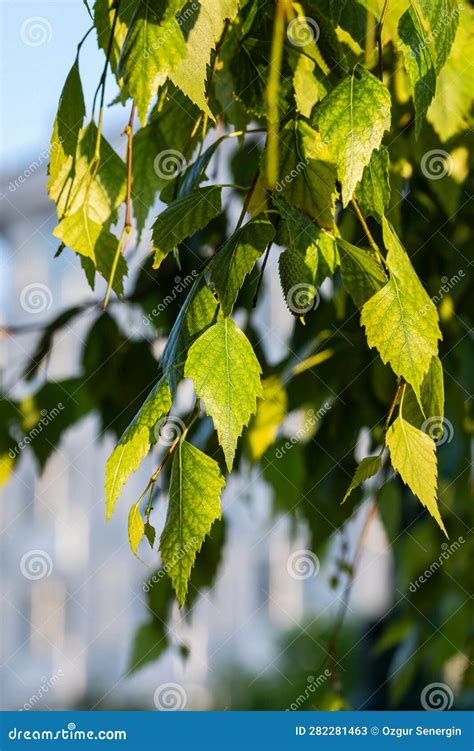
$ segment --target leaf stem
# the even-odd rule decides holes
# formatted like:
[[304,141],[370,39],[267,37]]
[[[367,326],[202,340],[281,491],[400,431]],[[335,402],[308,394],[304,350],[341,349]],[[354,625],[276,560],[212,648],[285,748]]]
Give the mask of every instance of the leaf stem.
[[374,238],[362,213],[356,198],[354,196],[351,200],[351,203],[358,219],[359,219],[371,247],[374,251],[377,257],[384,267],[386,265],[385,260]]

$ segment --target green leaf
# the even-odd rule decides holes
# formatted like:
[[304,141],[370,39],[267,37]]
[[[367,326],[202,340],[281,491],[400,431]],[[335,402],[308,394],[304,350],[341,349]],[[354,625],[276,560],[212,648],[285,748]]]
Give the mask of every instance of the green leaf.
[[153,247],[155,252],[153,268],[158,268],[169,252],[185,239],[204,227],[221,212],[221,188],[216,186],[197,188],[189,194],[175,201],[158,216],[153,226]]
[[342,185],[342,201],[344,207],[348,204],[362,176],[364,168],[369,162],[373,151],[379,148],[384,132],[390,128],[391,118],[391,96],[385,85],[364,68],[357,65],[352,72],[322,100],[316,114],[317,127],[320,131],[323,142],[330,145],[334,160],[337,164],[339,178]]
[[194,342],[189,351],[184,374],[193,380],[197,396],[203,400],[207,413],[212,417],[229,472],[232,468],[237,443],[244,427],[256,410],[256,399],[263,394],[260,378],[261,371],[260,366],[250,343],[244,334],[231,319],[225,318],[210,327]]
[[171,0],[165,5],[152,0],[135,0],[135,11],[122,48],[118,68],[118,74],[122,78],[127,91],[136,104],[138,115],[142,125],[146,124],[147,114],[152,100],[160,86],[164,84],[172,69],[186,54],[186,42],[180,25],[175,15],[183,6],[182,0]]
[[438,77],[435,96],[427,113],[427,119],[433,126],[440,138],[444,142],[469,127],[472,104],[472,92],[474,88],[474,66],[466,63],[470,56],[474,31],[474,12],[472,8],[465,6],[461,11],[461,20],[452,49],[446,62]]
[[161,193],[160,197],[164,202],[169,203],[174,199],[177,187],[176,198],[182,198],[199,186],[200,182],[207,179],[205,172],[216,150],[225,137],[221,137],[216,139],[202,154],[181,173],[172,180],[168,181],[168,183]]
[[389,428],[387,432],[386,442],[390,452],[392,465],[400,475],[403,481],[418,498],[437,522],[443,532],[447,535],[437,504],[437,466],[435,448],[435,444],[432,438],[416,428],[399,416]]
[[[117,250],[119,240],[110,232],[92,220],[86,213],[84,208],[64,218],[52,233],[57,237],[67,246],[80,255],[85,261],[84,267],[92,289],[94,289],[95,267],[107,282],[110,277],[114,257]],[[127,274],[127,265],[124,257],[120,255],[114,279],[113,287],[118,296],[123,296],[123,279]]]
[[429,25],[429,30],[425,37],[424,41],[425,45],[432,45],[434,48],[436,63],[436,70],[438,74],[448,58],[456,33],[459,23],[460,15],[462,7],[456,0],[418,0],[420,8]]
[[[166,636],[166,625],[164,621],[155,620],[143,624],[138,628],[134,635],[132,644],[130,660],[127,673],[131,674],[142,668],[151,662],[157,660],[169,645]],[[161,580],[157,586],[163,587]]]
[[443,434],[444,400],[444,384],[442,364],[438,357],[433,357],[428,370],[421,385],[421,399],[422,411],[412,390],[408,388],[404,399],[403,410],[405,418],[414,426],[422,429],[435,439],[440,438]]
[[117,209],[125,199],[126,177],[126,166],[102,135],[100,142],[100,162],[94,176],[92,170],[97,134],[97,127],[92,121],[80,133],[76,155],[73,162],[66,162],[54,185],[49,185],[49,195],[57,204],[58,217],[62,218],[66,213],[71,214],[85,209],[92,220],[107,227],[117,218]]
[[418,137],[429,106],[434,96],[436,87],[436,80],[435,63],[431,52],[430,45],[426,43],[426,32],[419,14],[414,7],[410,7],[401,17],[398,25],[399,42],[404,58],[405,65],[412,85],[415,110],[415,135]]
[[135,2],[129,2],[120,4],[118,11],[117,18],[115,22],[114,37],[110,46],[110,37],[115,16],[116,4],[115,0],[95,0],[94,7],[94,25],[96,29],[98,45],[106,55],[110,47],[109,61],[112,72],[116,74],[121,50],[123,46],[131,19],[135,9]]
[[377,292],[387,283],[387,277],[381,265],[371,251],[362,249],[347,242],[340,237],[336,241],[340,251],[339,255],[341,268],[342,280],[344,285],[351,296],[356,306],[360,308]]
[[201,333],[222,317],[217,301],[201,275],[194,283],[183,305],[171,331],[161,359],[163,371],[168,380],[173,394],[182,373],[189,348]]
[[293,315],[300,317],[312,308],[317,289],[327,276],[332,276],[338,262],[338,256],[333,237],[319,228],[304,214],[298,210],[288,205],[284,199],[274,195],[272,201],[280,212],[283,221],[277,243],[286,244],[288,248],[279,256],[279,274],[283,292],[287,306]]
[[358,201],[363,214],[366,216],[373,216],[377,221],[381,222],[387,207],[390,201],[389,156],[388,151],[385,147],[381,147],[381,149],[373,151],[369,164],[364,169],[361,181],[357,187],[355,195]]
[[155,198],[165,182],[159,175],[155,169],[154,163],[160,152],[166,150],[158,125],[157,121],[151,121],[147,126],[138,130],[133,137],[133,149],[131,195],[136,227],[139,237],[144,229],[150,210],[155,202]]
[[128,519],[128,532],[129,542],[132,552],[136,557],[137,553],[138,547],[145,533],[145,525],[140,512],[140,501],[131,507]]
[[55,183],[64,171],[69,171],[72,167],[78,144],[79,136],[86,112],[80,75],[78,57],[76,59],[65,82],[60,99],[51,139],[48,190],[51,196],[55,194]]
[[156,531],[155,527],[148,522],[145,522],[144,527],[144,534],[146,537],[151,549],[153,549],[156,536]]
[[276,186],[276,193],[281,196],[290,204],[302,210],[317,222],[321,227],[331,228],[335,211],[336,185],[336,170],[328,147],[322,140],[320,134],[304,121],[299,119],[288,123],[280,131],[280,165],[279,180]]
[[274,237],[274,227],[269,221],[258,219],[249,222],[234,233],[218,251],[210,263],[211,281],[214,285],[221,304],[222,311],[225,316],[230,315],[241,287],[247,274],[251,271],[257,260]]
[[259,461],[270,445],[275,441],[278,430],[286,414],[288,406],[288,398],[284,387],[277,376],[272,376],[262,381],[263,395],[258,401],[256,414],[251,420],[246,435],[246,443],[251,461],[255,462]]
[[436,308],[426,292],[411,264],[409,258],[390,224],[384,218],[383,223],[384,242],[388,250],[386,262],[390,272],[390,280],[384,287],[366,302],[362,310],[361,323],[365,327],[369,346],[377,348],[384,363],[389,363],[395,374],[405,379],[413,388],[419,401],[421,384],[433,357],[438,352],[438,341],[441,337]]
[[96,263],[96,247],[99,243],[110,244],[115,250],[118,241],[116,237],[107,231],[104,234],[102,227],[88,217],[84,209],[64,218],[52,233],[65,244],[77,253],[86,256]]
[[370,456],[363,459],[359,464],[354,475],[354,476],[344,497],[342,503],[344,503],[351,494],[353,490],[360,486],[365,481],[377,474],[381,467],[381,458],[378,454],[377,456]]
[[[207,78],[207,71],[212,52],[221,36],[226,19],[232,20],[238,9],[238,0],[200,0],[199,3],[192,3],[188,5],[181,15],[183,19],[182,25],[186,36],[186,53],[170,73],[170,78],[179,89],[204,112],[214,119],[207,102],[205,87]],[[188,8],[189,15],[185,16]]]
[[225,484],[225,480],[220,471],[217,462],[206,455],[185,440],[178,444],[173,460],[170,485],[170,496],[166,520],[160,541],[160,550],[164,567],[171,579],[179,604],[184,605],[191,571],[198,553],[206,536],[210,531],[213,522],[221,516],[220,496]]
[[144,457],[148,454],[151,445],[150,434],[159,419],[168,413],[171,407],[171,393],[167,382],[163,377],[151,391],[139,411],[122,436],[107,462],[105,487],[106,497],[106,518],[109,519],[114,509],[123,487],[132,472],[136,472]]

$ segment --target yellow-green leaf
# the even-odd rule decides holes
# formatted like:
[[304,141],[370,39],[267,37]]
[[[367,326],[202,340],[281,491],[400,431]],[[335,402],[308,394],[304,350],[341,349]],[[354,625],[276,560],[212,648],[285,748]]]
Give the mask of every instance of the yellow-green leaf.
[[155,253],[153,267],[158,269],[164,259],[179,243],[207,225],[211,219],[217,216],[221,210],[221,188],[216,186],[198,188],[174,202],[158,216],[153,226],[153,248]]
[[384,363],[389,363],[395,374],[405,379],[413,388],[420,401],[420,387],[433,357],[438,353],[438,341],[441,337],[436,309],[413,268],[407,254],[390,224],[384,218],[383,223],[384,242],[388,250],[386,261],[390,272],[390,280],[384,287],[366,302],[362,310],[361,323],[365,327],[369,346],[377,348]]
[[342,202],[344,207],[348,204],[363,174],[364,168],[369,162],[373,151],[379,148],[384,132],[390,128],[391,116],[391,98],[387,87],[363,67],[357,65],[351,73],[322,100],[316,115],[316,121],[323,141],[330,149],[338,168],[338,173],[342,186]]
[[141,515],[139,506],[141,502],[138,502],[131,507],[128,519],[128,536],[131,549],[134,555],[137,555],[138,547],[145,533],[145,525]]
[[386,439],[387,446],[390,451],[391,461],[394,468],[400,475],[403,481],[418,498],[437,522],[443,532],[447,535],[439,510],[437,502],[437,472],[436,449],[435,444],[432,438],[409,423],[399,416],[388,429]]
[[128,94],[134,99],[141,123],[145,125],[150,104],[158,89],[166,80],[172,69],[186,54],[186,44],[182,29],[175,15],[184,4],[178,0],[172,0],[166,4],[156,2],[156,0],[135,0],[136,7],[121,53],[118,66],[118,75],[122,77]]
[[[186,52],[182,59],[172,69],[170,77],[174,84],[196,104],[201,110],[214,119],[206,98],[205,88],[212,51],[221,37],[226,19],[232,20],[238,9],[238,0],[200,0],[186,6],[182,16],[182,24],[186,37]],[[186,9],[189,15],[185,17]]]
[[144,458],[148,453],[151,445],[151,432],[158,420],[168,413],[171,406],[171,393],[166,379],[161,379],[155,386],[150,393],[137,414],[122,436],[107,462],[105,486],[106,498],[106,516],[109,520],[123,487],[131,473],[136,471]]
[[165,526],[161,535],[160,548],[164,568],[170,577],[180,606],[185,600],[191,571],[198,553],[206,536],[210,531],[213,522],[221,516],[220,496],[225,484],[225,480],[220,471],[217,462],[209,457],[186,441],[181,441],[176,449],[172,465],[169,502]]
[[260,377],[261,369],[251,345],[245,335],[230,318],[225,318],[207,329],[191,346],[185,366],[184,376],[192,378],[197,396],[203,400],[207,413],[212,417],[229,472],[232,468],[237,443],[244,427],[256,410],[256,399],[263,394]]
[[343,499],[342,503],[344,503],[354,490],[365,481],[377,474],[381,466],[381,457],[378,455],[364,458],[359,464],[353,478]]
[[230,315],[236,300],[239,291],[247,275],[253,268],[256,262],[274,236],[274,229],[272,224],[266,220],[256,219],[246,224],[230,237],[218,251],[210,263],[211,281],[215,287],[224,315]]

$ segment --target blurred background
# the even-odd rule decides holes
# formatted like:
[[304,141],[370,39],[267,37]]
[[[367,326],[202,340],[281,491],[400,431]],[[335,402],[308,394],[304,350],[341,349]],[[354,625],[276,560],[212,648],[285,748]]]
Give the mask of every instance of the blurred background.
[[[170,700],[188,709],[325,708],[405,706],[418,709],[426,678],[400,671],[400,685],[388,689],[388,671],[398,672],[413,647],[401,621],[380,647],[381,628],[403,594],[395,589],[392,551],[380,518],[372,513],[371,493],[331,541],[323,563],[312,554],[308,526],[285,512],[275,513],[272,487],[248,464],[230,479],[222,500],[226,525],[213,533],[225,536],[221,560],[214,566],[213,587],[198,596],[186,614],[174,607],[166,626],[168,648],[136,672],[133,667],[137,630],[161,612],[144,585],[158,564],[157,553],[144,551],[142,562],[131,555],[126,534],[128,509],[156,465],[150,456],[130,480],[112,521],[104,524],[104,466],[115,442],[112,434],[101,435],[101,417],[89,411],[48,448],[48,438],[34,438],[46,446],[37,464],[30,451],[21,452],[12,478],[3,486],[0,507],[1,545],[1,704],[4,709],[132,708],[156,709]],[[65,75],[73,60],[76,44],[91,25],[82,0],[24,2],[1,0],[2,28],[0,283],[0,326],[15,328],[15,336],[3,335],[0,341],[2,393],[27,405],[29,396],[45,382],[46,371],[40,367],[28,383],[20,378],[40,338],[39,329],[66,308],[102,298],[105,289],[99,284],[92,294],[77,258],[68,251],[54,259],[58,243],[52,235],[57,216],[45,190],[50,132]],[[47,364],[48,381],[59,382],[79,376],[87,334],[98,318],[98,308],[92,304],[86,313],[66,323],[56,336]],[[279,334],[267,358],[275,363],[287,353],[293,322],[279,300],[276,253],[267,272],[267,285],[258,307],[261,332],[271,328]],[[92,34],[80,62],[86,102],[90,105],[103,59]],[[133,347],[146,334],[141,311],[130,307],[125,314],[113,305],[111,315]],[[119,107],[107,112],[105,136],[123,157],[126,142],[119,137],[128,113]],[[147,231],[133,254],[128,289],[134,288],[140,266],[150,248]],[[442,675],[445,685],[455,690],[465,664],[458,654]],[[430,563],[441,551],[427,543],[422,558]],[[285,429],[290,438],[299,430],[291,415]],[[360,435],[356,458],[364,456],[364,434]],[[337,657],[330,652],[336,635],[340,638]],[[357,574],[354,581],[350,563],[357,554]],[[346,618],[335,635],[341,612]],[[156,360],[160,351],[148,346]],[[330,283],[321,294],[331,295]],[[53,403],[60,403],[60,386]]]

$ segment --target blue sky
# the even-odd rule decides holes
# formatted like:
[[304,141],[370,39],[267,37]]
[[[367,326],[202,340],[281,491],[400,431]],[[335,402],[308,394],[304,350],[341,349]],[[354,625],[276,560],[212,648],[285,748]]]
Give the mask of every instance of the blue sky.
[[[0,105],[2,116],[2,130],[0,142],[1,171],[10,172],[24,167],[48,145],[54,117],[63,83],[75,56],[76,46],[92,23],[82,0],[0,0],[2,37],[1,52],[1,83]],[[82,49],[80,68],[88,114],[104,60],[103,53],[97,49],[96,39],[93,31]],[[118,134],[126,113],[116,106],[106,119],[115,125]],[[109,82],[106,101],[112,100],[115,93],[113,82]]]

